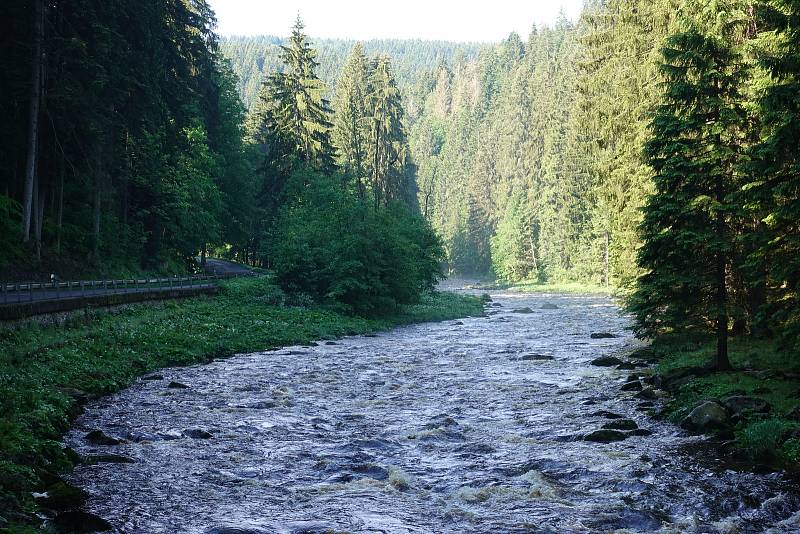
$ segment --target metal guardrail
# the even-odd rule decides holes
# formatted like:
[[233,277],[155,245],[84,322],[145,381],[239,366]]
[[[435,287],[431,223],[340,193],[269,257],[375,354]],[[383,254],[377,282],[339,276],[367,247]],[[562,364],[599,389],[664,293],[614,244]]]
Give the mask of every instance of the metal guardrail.
[[166,291],[203,286],[211,283],[215,280],[225,279],[242,276],[238,273],[223,274],[180,276],[162,278],[65,281],[14,283],[0,283],[0,304],[14,304],[37,301],[60,300],[71,298],[79,298],[96,295],[131,293],[150,291]]

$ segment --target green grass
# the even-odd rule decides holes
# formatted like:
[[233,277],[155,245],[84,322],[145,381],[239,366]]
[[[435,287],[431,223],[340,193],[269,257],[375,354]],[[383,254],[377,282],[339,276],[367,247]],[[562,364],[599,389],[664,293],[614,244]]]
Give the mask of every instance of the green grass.
[[[800,372],[800,360],[797,355],[780,348],[774,340],[758,340],[746,337],[737,337],[729,340],[729,356],[735,371],[717,373],[691,378],[673,391],[673,399],[667,404],[665,415],[674,422],[681,421],[701,400],[714,399],[721,400],[733,394],[742,394],[766,400],[773,408],[768,415],[750,415],[734,427],[735,449],[743,456],[752,460],[775,461],[783,467],[795,470],[799,469],[800,445],[796,440],[783,441],[791,431],[800,427],[800,422],[789,420],[788,414],[800,404],[800,381],[795,375]],[[712,361],[715,351],[715,341],[710,336],[701,334],[672,334],[659,337],[653,341],[652,348],[660,360],[655,372],[664,376],[682,369],[707,365]]]
[[56,480],[56,475],[70,470],[73,465],[59,441],[77,411],[76,403],[65,388],[76,389],[91,395],[106,395],[125,387],[139,376],[163,367],[193,364],[241,352],[248,352],[382,330],[396,325],[482,314],[482,303],[476,298],[443,293],[425,295],[419,304],[405,307],[394,316],[375,319],[344,316],[322,308],[283,307],[284,296],[266,277],[232,280],[225,283],[219,296],[129,306],[118,310],[75,314],[62,326],[41,327],[34,324],[15,329],[0,330],[0,531],[7,521],[16,522],[36,510],[29,492],[40,491]]
[[526,281],[508,282],[499,281],[482,283],[481,287],[487,287],[503,289],[514,291],[536,293],[550,293],[607,295],[616,293],[614,287],[607,288],[604,286],[579,282],[561,282],[543,283],[536,280],[524,280]]

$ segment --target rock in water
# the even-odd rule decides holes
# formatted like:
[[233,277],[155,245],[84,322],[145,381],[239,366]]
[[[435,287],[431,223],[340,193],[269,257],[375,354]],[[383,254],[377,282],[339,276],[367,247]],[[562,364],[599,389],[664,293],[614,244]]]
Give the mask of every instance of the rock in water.
[[658,397],[655,392],[652,388],[648,387],[638,392],[635,396],[635,398],[646,400],[654,400]]
[[625,433],[617,430],[609,429],[602,429],[591,432],[582,438],[587,441],[602,443],[607,443],[621,441],[629,437]]
[[194,439],[209,439],[213,437],[211,433],[205,430],[196,428],[194,429],[188,429],[183,432],[184,436]]
[[623,363],[621,359],[611,356],[605,356],[603,357],[597,358],[591,361],[591,365],[605,367],[615,366]]
[[105,520],[93,514],[82,511],[68,511],[58,515],[53,519],[52,524],[58,532],[66,534],[86,534],[94,532],[105,532],[113,529],[112,525]]
[[638,380],[634,380],[627,382],[620,387],[621,391],[641,391],[643,388],[641,382]]
[[121,443],[121,440],[112,437],[107,435],[100,430],[93,430],[85,435],[85,439],[91,443],[97,445],[117,445]]
[[37,504],[50,510],[61,511],[77,509],[84,505],[89,496],[84,490],[63,482],[59,482],[47,488],[45,495],[36,499]]
[[529,307],[522,307],[524,308],[519,308],[512,310],[512,313],[523,314],[528,314],[533,313],[533,310]]
[[595,412],[589,415],[596,417],[604,417],[610,419],[622,419],[623,417],[624,416],[608,411],[604,410],[600,410]]
[[687,417],[682,420],[680,426],[688,430],[703,433],[724,428],[728,425],[729,416],[726,410],[722,405],[715,401],[704,401],[694,408]]
[[121,455],[113,454],[102,454],[98,455],[90,455],[85,458],[83,463],[87,465],[94,465],[102,463],[135,463],[135,460],[129,457]]
[[555,310],[560,308],[556,305],[556,304],[548,302],[546,302],[541,305],[541,309],[546,310]]
[[189,386],[179,382],[173,381],[169,383],[167,387],[173,389],[184,389],[189,388]]
[[554,356],[539,354],[526,354],[521,357],[522,360],[547,361],[554,360]]
[[601,332],[597,333],[592,333],[590,336],[591,339],[600,339],[613,338],[618,337],[614,335],[614,334],[606,332]]
[[762,414],[771,412],[771,405],[766,401],[759,398],[742,395],[734,395],[723,400],[723,405],[734,415],[738,415],[747,412],[761,413]]
[[630,419],[617,419],[604,424],[600,427],[604,429],[623,430],[634,430],[638,428],[638,426],[636,422]]

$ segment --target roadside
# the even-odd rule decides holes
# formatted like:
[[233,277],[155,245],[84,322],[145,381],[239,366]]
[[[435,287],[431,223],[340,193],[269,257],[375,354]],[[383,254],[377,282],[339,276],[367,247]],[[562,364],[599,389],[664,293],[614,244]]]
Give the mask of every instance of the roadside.
[[0,529],[25,533],[24,523],[34,532],[37,521],[33,515],[39,508],[31,493],[63,487],[58,476],[69,471],[80,459],[61,447],[60,437],[87,401],[124,388],[137,378],[160,368],[206,362],[235,353],[261,351],[282,346],[306,344],[348,335],[366,334],[404,324],[450,319],[483,313],[481,302],[476,298],[444,293],[425,295],[419,304],[406,307],[393,317],[374,319],[345,316],[317,307],[298,307],[266,277],[234,279],[223,283],[220,295],[159,303],[133,305],[115,310],[72,314],[61,327],[32,324],[20,328],[0,330],[0,512]]

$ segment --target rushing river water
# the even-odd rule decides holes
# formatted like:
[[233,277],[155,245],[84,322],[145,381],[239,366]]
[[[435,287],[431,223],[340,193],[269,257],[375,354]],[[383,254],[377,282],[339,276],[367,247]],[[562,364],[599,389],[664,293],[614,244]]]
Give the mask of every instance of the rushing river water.
[[[123,454],[136,463],[80,466],[70,480],[91,492],[88,508],[126,533],[223,533],[592,532],[800,532],[798,487],[777,475],[731,471],[707,453],[687,452],[699,442],[670,424],[653,421],[617,390],[628,373],[589,365],[591,359],[615,352],[635,343],[625,329],[628,321],[610,301],[601,297],[523,295],[497,291],[490,316],[402,328],[373,337],[354,337],[310,347],[241,355],[206,365],[164,371],[162,380],[142,380],[129,389],[89,406],[65,441],[82,454]],[[631,418],[654,433],[606,445],[579,440],[608,421],[598,411],[605,410]],[[127,441],[117,446],[90,445],[83,436],[94,428]],[[612,332],[618,338],[590,339],[592,332]],[[553,356],[552,360],[524,359],[533,355]],[[188,388],[168,388],[170,381],[184,383]],[[533,313],[514,313],[520,307],[530,307]],[[541,309],[546,301],[559,309]]]

